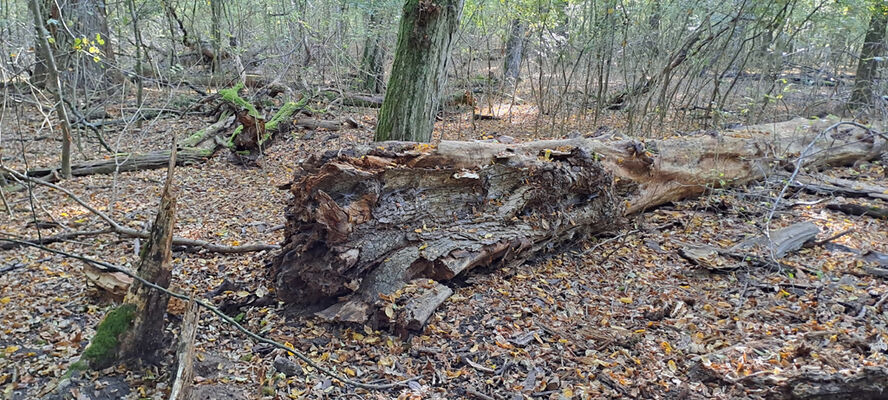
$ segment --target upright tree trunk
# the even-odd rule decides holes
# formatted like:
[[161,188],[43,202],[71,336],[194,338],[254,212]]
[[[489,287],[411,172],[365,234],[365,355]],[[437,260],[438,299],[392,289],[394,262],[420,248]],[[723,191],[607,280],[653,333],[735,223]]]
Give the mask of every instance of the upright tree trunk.
[[[144,73],[142,65],[144,50],[140,28],[138,15],[135,6],[135,0],[129,0],[128,4],[135,38],[136,55],[135,62],[136,62],[135,66],[137,86],[137,109],[142,107],[143,100],[143,78]],[[141,119],[136,118],[137,126],[141,128]]]
[[371,13],[369,19],[368,34],[366,39],[360,66],[359,81],[361,90],[371,93],[382,93],[384,89],[384,71],[385,49],[383,43],[384,33],[379,30],[377,11]]
[[39,0],[31,0],[29,4],[33,15],[35,28],[37,32],[38,42],[40,44],[38,48],[44,53],[39,55],[46,62],[46,77],[47,87],[51,89],[54,97],[57,116],[62,134],[61,165],[61,176],[66,179],[71,177],[71,144],[72,140],[71,129],[66,107],[64,101],[63,91],[54,54],[49,42],[50,32],[45,28],[41,6]]
[[219,71],[221,48],[221,29],[220,24],[222,8],[222,0],[211,0],[211,12],[212,16],[211,37],[213,49],[212,70],[214,73]]
[[430,142],[433,129],[435,116],[446,80],[446,70],[453,35],[458,28],[464,0],[406,0],[400,25],[396,54],[384,101],[379,114],[379,120],[375,137],[376,141],[402,140]]
[[526,23],[520,19],[512,19],[509,37],[506,44],[504,66],[504,80],[516,82],[519,78],[522,59],[526,28]]
[[849,105],[853,107],[867,106],[874,104],[874,83],[877,74],[879,58],[884,56],[885,50],[884,44],[886,29],[888,22],[888,8],[879,1],[874,7],[868,30],[866,34],[859,59],[853,91]]
[[[110,35],[106,17],[106,8],[104,0],[72,0],[63,3],[62,17],[74,22],[69,25],[73,34],[80,39],[84,39],[81,49],[63,60],[64,69],[73,68],[77,75],[75,80],[69,80],[69,82],[77,82],[81,86],[87,88],[95,88],[104,86],[108,81],[117,81],[122,77],[118,70],[108,67],[114,64],[114,54],[111,46]],[[70,40],[60,40],[66,43]]]
[[[33,85],[39,88],[46,88],[48,83],[48,79],[49,72],[48,61],[46,55],[53,51],[51,46],[48,47],[48,42],[41,32],[39,28],[35,30],[35,63],[33,73],[30,80]],[[50,18],[55,19],[59,19],[59,10],[51,0],[42,0],[40,12],[47,13],[40,16],[42,22]],[[33,8],[32,7],[29,0],[29,8]],[[52,33],[47,30],[47,35]],[[53,29],[51,26],[49,29]]]

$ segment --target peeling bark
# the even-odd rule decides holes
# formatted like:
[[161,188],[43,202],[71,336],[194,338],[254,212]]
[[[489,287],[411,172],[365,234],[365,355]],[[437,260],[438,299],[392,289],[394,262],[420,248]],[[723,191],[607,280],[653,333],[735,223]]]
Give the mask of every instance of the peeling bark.
[[888,147],[883,137],[857,127],[822,132],[836,121],[799,119],[703,136],[650,140],[645,143],[629,140],[602,141],[584,138],[510,144],[445,141],[436,146],[401,142],[380,143],[313,156],[300,167],[290,188],[293,196],[287,209],[285,241],[271,271],[280,299],[302,305],[337,302],[321,315],[334,320],[383,323],[400,320],[383,312],[387,304],[399,302],[409,281],[428,278],[442,283],[476,267],[515,264],[535,255],[547,253],[591,235],[614,229],[623,215],[637,213],[670,202],[696,196],[712,188],[742,185],[766,177],[804,152],[802,166],[809,168],[851,163],[880,156]]

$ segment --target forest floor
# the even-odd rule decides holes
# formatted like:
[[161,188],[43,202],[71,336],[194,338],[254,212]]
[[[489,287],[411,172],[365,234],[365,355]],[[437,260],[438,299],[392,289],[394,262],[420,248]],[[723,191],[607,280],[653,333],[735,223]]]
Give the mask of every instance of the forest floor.
[[[820,239],[851,230],[835,240],[790,254],[783,261],[816,273],[776,271],[733,262],[720,271],[703,270],[680,257],[677,251],[686,243],[728,246],[758,233],[781,183],[775,181],[733,190],[718,190],[698,199],[667,205],[630,219],[623,230],[516,268],[474,272],[454,288],[456,293],[439,308],[422,334],[405,339],[370,327],[333,325],[293,312],[280,304],[255,307],[244,304],[267,295],[272,287],[265,273],[274,251],[231,255],[174,251],[173,289],[213,300],[254,331],[292,345],[324,365],[362,382],[385,382],[420,376],[407,387],[374,393],[346,387],[313,369],[278,360],[279,351],[253,342],[207,312],[203,314],[197,336],[197,398],[267,399],[304,398],[410,399],[617,398],[748,398],[783,397],[776,387],[804,373],[835,373],[888,362],[888,312],[875,312],[888,296],[888,282],[866,272],[881,261],[863,254],[888,253],[888,220],[849,216],[824,208],[830,202],[859,200],[795,193],[783,199],[772,228],[810,220],[821,229]],[[113,302],[86,283],[82,263],[28,247],[0,252],[0,399],[33,399],[51,394],[93,335],[96,325]],[[204,164],[175,169],[178,198],[177,235],[227,245],[280,242],[288,192],[277,188],[290,180],[297,162],[314,151],[371,141],[368,128],[280,137],[254,169],[231,164],[225,150]],[[144,228],[153,220],[166,171],[159,170],[73,178],[60,184],[129,227]],[[104,228],[100,220],[59,192],[37,187],[7,194],[15,216],[0,217],[0,231],[4,236],[24,237]],[[168,353],[163,364],[80,373],[64,383],[75,398],[168,398],[172,355]],[[23,151],[29,167],[56,165],[57,141],[36,138],[41,118],[36,112],[21,112],[4,120],[3,164],[21,170]],[[191,116],[178,120],[165,118],[128,133],[109,133],[108,142],[125,144],[119,151],[164,149],[173,134],[181,137],[212,122]],[[475,130],[462,113],[439,124],[438,133],[442,137],[485,140],[507,134],[519,141],[542,137],[532,120],[477,121]],[[55,248],[132,268],[137,260],[137,241],[107,234],[51,245]],[[829,175],[888,185],[888,159],[825,171]],[[170,342],[178,329],[183,303],[171,304]],[[101,156],[98,145],[88,143],[79,159]],[[354,116],[372,126],[372,120],[359,111]]]

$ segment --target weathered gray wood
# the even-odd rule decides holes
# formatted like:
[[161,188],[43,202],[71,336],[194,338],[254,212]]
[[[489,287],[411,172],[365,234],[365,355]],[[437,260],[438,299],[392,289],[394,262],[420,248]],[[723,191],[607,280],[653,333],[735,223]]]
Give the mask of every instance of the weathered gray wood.
[[849,203],[842,203],[840,204],[828,204],[825,208],[832,210],[838,211],[851,216],[867,216],[882,219],[888,219],[888,209],[871,206],[865,206]]
[[185,315],[182,322],[176,355],[177,361],[177,368],[169,399],[172,400],[191,400],[192,382],[193,378],[194,342],[200,318],[200,306],[192,299],[188,304]]
[[831,177],[824,175],[816,175],[812,176],[799,176],[794,183],[794,186],[806,191],[820,194],[835,195],[839,195],[847,197],[866,197],[888,201],[888,187],[880,186],[865,182],[861,182],[848,179]]
[[[85,176],[99,174],[111,174],[116,171],[127,172],[163,168],[167,166],[170,155],[168,150],[145,153],[119,154],[116,159],[95,160],[72,165],[71,172],[72,176]],[[213,150],[205,149],[184,149],[178,151],[176,163],[181,166],[202,163],[212,156]],[[50,182],[58,182],[59,178],[57,168],[40,168],[27,171],[27,176]]]
[[814,223],[805,221],[788,226],[788,227],[770,232],[770,238],[763,235],[745,240],[732,247],[732,251],[749,249],[758,247],[773,249],[774,256],[779,259],[792,252],[801,248],[806,243],[812,241],[821,231]]

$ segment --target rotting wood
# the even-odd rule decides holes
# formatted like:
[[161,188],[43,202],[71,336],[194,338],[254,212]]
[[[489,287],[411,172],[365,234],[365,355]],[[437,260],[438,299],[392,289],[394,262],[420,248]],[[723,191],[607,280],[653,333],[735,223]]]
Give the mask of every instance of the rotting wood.
[[[111,174],[115,172],[127,172],[165,168],[170,155],[168,150],[144,153],[136,153],[120,154],[111,159],[91,161],[72,165],[71,172],[72,176],[84,176],[100,174]],[[186,166],[205,162],[212,154],[213,150],[195,149],[184,149],[179,151],[177,159],[177,165]],[[60,180],[58,168],[39,168],[27,171],[27,176],[50,182],[56,182]]]
[[769,237],[764,235],[745,240],[732,247],[731,251],[757,249],[760,251],[753,251],[757,254],[768,254],[760,250],[772,250],[774,257],[779,259],[792,252],[802,248],[807,243],[811,243],[820,232],[820,228],[811,222],[806,221],[794,224],[782,229],[770,232]]
[[793,186],[803,190],[817,194],[838,195],[849,197],[866,197],[888,201],[888,187],[881,186],[866,182],[861,182],[842,178],[830,177],[821,174],[810,176],[798,176]]
[[[124,304],[131,304],[135,306],[132,324],[120,338],[119,357],[123,360],[137,359],[152,360],[155,352],[163,347],[163,334],[165,323],[165,316],[170,296],[166,293],[147,286],[138,281],[134,281],[123,301]],[[148,239],[142,251],[136,272],[139,277],[164,289],[169,287],[172,277],[172,245],[176,214],[176,196],[173,186],[173,180],[176,161],[175,145],[171,151],[166,179],[162,191],[160,205]]]
[[[385,305],[408,295],[407,284],[415,279],[433,279],[440,283],[481,265],[516,263],[613,227],[623,212],[611,193],[611,177],[595,160],[595,156],[579,149],[564,153],[545,152],[531,155],[503,155],[494,163],[484,162],[484,167],[467,170],[459,158],[429,157],[429,153],[414,150],[414,144],[382,143],[364,156],[316,157],[302,165],[303,171],[290,189],[294,196],[288,209],[285,250],[275,261],[275,278],[278,295],[290,302],[308,304],[348,295],[349,299],[322,313],[334,319],[358,322],[387,323],[390,319],[403,321],[415,328],[421,318],[420,306],[410,307],[418,315],[402,317],[383,314]],[[380,294],[389,296],[390,302],[381,301]],[[437,295],[428,298],[440,303]]]
[[176,372],[169,399],[172,400],[187,400],[191,398],[191,389],[192,391],[194,349],[196,333],[200,318],[200,307],[193,299],[188,303],[188,307],[182,322],[176,354],[177,364]]
[[[574,243],[585,236],[614,229],[621,216],[645,211],[670,202],[700,195],[711,189],[743,185],[773,175],[781,162],[799,159],[804,169],[843,165],[880,156],[888,149],[884,136],[866,128],[836,126],[836,120],[797,120],[752,126],[711,135],[642,141],[580,138],[512,144],[444,141],[436,146],[401,142],[376,143],[313,156],[299,167],[290,188],[293,196],[287,211],[287,226],[282,251],[273,262],[271,272],[280,299],[297,305],[336,301],[323,315],[338,321],[388,323],[383,310],[411,280],[426,278],[442,283],[475,267],[516,264],[533,255],[554,251],[562,243]],[[792,269],[773,259],[742,255],[752,265]]]

